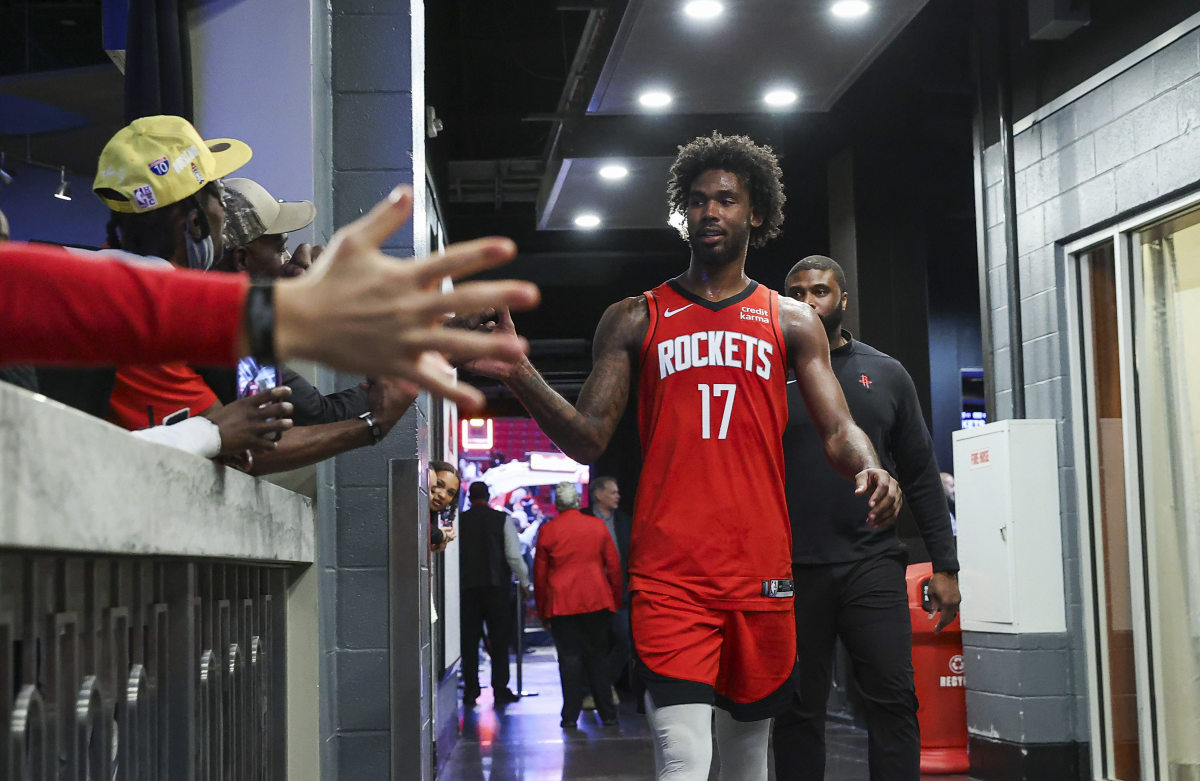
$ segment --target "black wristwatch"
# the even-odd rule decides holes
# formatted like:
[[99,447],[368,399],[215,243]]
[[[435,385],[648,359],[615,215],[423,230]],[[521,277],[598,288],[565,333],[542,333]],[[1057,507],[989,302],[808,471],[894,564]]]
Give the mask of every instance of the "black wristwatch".
[[367,425],[373,440],[373,444],[377,444],[383,439],[384,435],[382,428],[369,410],[357,416]]
[[274,290],[273,283],[256,283],[251,285],[246,298],[244,318],[251,354],[262,365],[276,364],[274,329],[275,325]]

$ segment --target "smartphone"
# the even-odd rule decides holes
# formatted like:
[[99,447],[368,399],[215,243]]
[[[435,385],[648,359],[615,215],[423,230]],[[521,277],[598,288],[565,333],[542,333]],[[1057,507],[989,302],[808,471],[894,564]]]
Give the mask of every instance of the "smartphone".
[[[261,364],[252,357],[244,357],[237,363],[237,392],[238,398],[243,398],[280,386],[278,366]],[[275,432],[268,438],[272,441],[276,441],[280,438],[281,432]]]
[[186,407],[180,409],[173,413],[164,417],[162,420],[162,425],[173,425],[189,418],[190,414],[190,408]]

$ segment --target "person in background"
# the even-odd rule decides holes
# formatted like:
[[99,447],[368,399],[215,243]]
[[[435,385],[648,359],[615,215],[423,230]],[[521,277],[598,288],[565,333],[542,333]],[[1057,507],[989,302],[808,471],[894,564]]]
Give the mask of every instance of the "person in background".
[[[252,153],[247,145],[232,138],[204,142],[192,126],[180,117],[160,116],[139,119],[117,132],[102,149],[93,190],[109,209],[108,246],[146,258],[158,258],[165,268],[209,269],[214,256],[221,253],[225,214],[220,178],[247,163]],[[128,364],[119,368],[108,401],[108,420],[133,432],[195,417],[208,418],[220,432],[214,442],[220,456],[251,464],[254,454],[273,449],[281,433],[292,426],[288,387],[284,386],[223,406],[197,373],[181,362]]]
[[[581,511],[603,521],[618,550],[621,565],[623,586],[620,607],[613,615],[612,626],[612,646],[609,657],[611,679],[614,685],[611,694],[614,704],[619,703],[616,687],[631,668],[632,652],[630,617],[630,595],[628,589],[628,557],[633,518],[618,507],[621,496],[617,480],[610,476],[601,476],[592,480],[589,488],[590,506]],[[584,710],[595,709],[594,697],[590,694],[584,698]]]
[[[436,460],[430,462],[430,503],[431,522],[430,526],[431,544],[431,552],[440,553],[456,538],[454,523],[454,514],[457,509],[457,501],[460,484],[460,477],[454,466],[444,461]],[[443,519],[448,521],[443,526]]]
[[[864,697],[870,778],[874,781],[917,781],[920,775],[920,742],[911,653],[912,645],[906,578],[907,555],[891,524],[866,524],[867,499],[852,493],[851,482],[828,467],[819,434],[804,414],[805,399],[794,379],[786,386],[790,418],[783,435],[787,498],[792,527],[797,655],[800,660],[798,692],[787,711],[776,718],[772,743],[779,778],[819,781],[825,777],[825,719],[835,639],[840,637],[851,657],[855,678]],[[785,278],[784,293],[791,299],[813,308],[827,334],[831,364],[854,419],[870,439],[885,468],[897,478],[934,564],[928,592],[934,612],[941,612],[934,632],[954,621],[959,605],[956,550],[932,444],[911,377],[899,362],[855,338],[840,327],[849,297],[841,265],[824,255],[801,259]]]
[[[604,693],[612,691],[608,655],[608,639],[613,615],[622,603],[623,577],[616,545],[602,521],[579,511],[579,494],[573,483],[563,482],[555,486],[555,505],[560,515],[542,526],[534,561],[535,598],[539,617],[552,634],[556,647],[563,697],[560,726],[565,729],[576,729],[583,702],[585,678],[590,691]],[[610,697],[595,697],[596,710],[605,726],[617,725],[617,708]]]
[[463,699],[465,707],[475,703],[480,693],[479,672],[479,643],[486,623],[491,659],[491,682],[495,704],[503,706],[520,698],[509,689],[509,650],[513,619],[511,607],[511,581],[514,576],[518,579],[522,595],[531,591],[529,574],[521,555],[515,529],[504,512],[489,508],[490,490],[484,481],[470,483],[468,491],[471,507],[461,514],[460,566],[461,628],[464,690]]
[[258,182],[245,178],[228,178],[222,181],[226,188],[226,204],[227,212],[225,250],[213,267],[218,270],[247,273],[255,279],[274,279],[300,276],[320,254],[322,248],[301,244],[295,256],[286,249],[290,233],[310,226],[316,217],[316,207],[309,201],[285,201],[277,199]]
[[[284,363],[262,365],[250,355],[240,359],[236,372],[219,366],[195,369],[223,403],[230,403],[244,393],[243,377],[266,377],[270,383],[290,387],[295,428],[283,435],[274,451],[257,457],[248,471],[253,474],[267,474],[315,463],[356,448],[378,444],[392,429],[418,395],[415,385],[390,378],[375,378],[347,390],[325,395]],[[309,201],[288,202],[275,199],[265,188],[250,179],[225,179],[223,251],[213,270],[248,273],[256,280],[279,280],[290,258],[286,249],[288,233],[311,225],[317,211]]]

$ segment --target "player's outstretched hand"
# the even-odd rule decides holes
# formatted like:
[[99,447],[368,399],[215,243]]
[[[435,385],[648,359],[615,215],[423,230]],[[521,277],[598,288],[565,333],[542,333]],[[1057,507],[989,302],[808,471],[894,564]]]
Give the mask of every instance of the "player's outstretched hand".
[[883,468],[869,468],[863,470],[856,475],[855,495],[870,494],[869,505],[871,509],[866,520],[867,524],[873,528],[884,528],[893,523],[902,505],[903,499],[901,490],[896,480]]
[[308,272],[298,278],[280,280],[275,287],[276,349],[280,357],[306,357],[350,373],[402,378],[472,410],[482,405],[483,397],[476,389],[457,384],[442,362],[430,360],[429,352],[441,353],[453,361],[485,359],[514,362],[524,355],[528,345],[514,334],[488,334],[441,327],[447,313],[468,314],[492,308],[533,308],[540,298],[536,285],[513,281],[465,283],[446,293],[440,289],[444,277],[458,278],[509,262],[517,251],[511,239],[488,238],[451,245],[444,254],[400,262],[380,252],[380,243],[410,219],[413,195],[409,187],[399,187],[369,213],[337,232]]
[[[506,307],[496,311],[486,312],[474,318],[458,318],[449,325],[453,327],[464,328],[478,332],[504,336],[512,338],[518,338],[510,312]],[[506,379],[523,356],[518,356],[517,360],[492,357],[479,358],[463,363],[460,367],[476,374],[502,380]]]

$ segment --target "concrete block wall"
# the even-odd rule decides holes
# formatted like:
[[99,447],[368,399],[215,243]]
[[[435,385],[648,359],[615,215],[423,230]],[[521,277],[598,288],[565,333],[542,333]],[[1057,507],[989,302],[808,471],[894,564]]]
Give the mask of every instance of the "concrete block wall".
[[[396,724],[393,709],[394,676],[410,676],[417,683],[429,670],[394,668],[391,625],[400,618],[388,570],[395,565],[389,532],[391,463],[396,460],[426,461],[428,400],[424,395],[379,445],[350,452],[318,468],[318,554],[322,632],[321,778],[325,780],[369,778],[421,778],[420,762],[393,768]],[[398,184],[424,180],[423,157],[423,138],[413,139],[414,105],[423,105],[420,84],[414,85],[413,31],[423,36],[421,15],[410,0],[313,0],[313,24],[316,199],[320,214],[317,233],[324,239],[374,206]],[[419,202],[415,219],[383,243],[384,252],[404,259],[425,248],[412,224],[424,224]],[[349,387],[363,379],[324,370],[318,375],[324,391]],[[427,496],[420,494],[404,504],[414,513],[427,511]],[[410,604],[419,604],[420,597],[408,596]]]
[[[1200,185],[1200,30],[1193,30],[1015,136],[1014,149],[1021,296],[1019,316],[1022,323],[1027,417],[1058,419],[1064,579],[1067,605],[1067,632],[1063,635],[1011,635],[964,633],[969,730],[973,736],[1025,744],[1087,742],[1089,729],[1079,543],[1080,525],[1073,443],[1083,423],[1071,419],[1069,366],[1064,278],[1072,259],[1064,257],[1061,245]],[[983,162],[986,256],[992,329],[995,368],[996,418],[1012,417],[1012,396],[1008,326],[1007,256],[1005,246],[1001,153],[998,144],[986,150]]]

